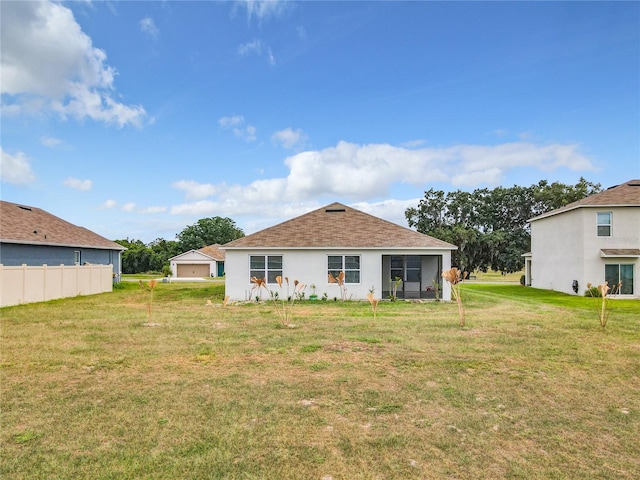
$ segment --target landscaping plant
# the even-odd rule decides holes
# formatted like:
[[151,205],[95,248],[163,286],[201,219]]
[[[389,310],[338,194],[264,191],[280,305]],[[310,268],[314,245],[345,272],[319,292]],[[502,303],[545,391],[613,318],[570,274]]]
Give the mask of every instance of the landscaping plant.
[[451,286],[452,295],[456,301],[458,308],[459,318],[460,322],[460,326],[465,326],[465,314],[460,292],[460,284],[463,279],[463,274],[456,266],[448,270],[442,272],[442,276]]
[[284,295],[282,291],[283,285],[283,276],[277,276],[276,281],[279,287],[280,292],[269,291],[271,299],[273,300],[277,312],[282,322],[286,326],[291,326],[292,311],[296,300],[304,299],[304,291],[305,285],[297,280],[293,280],[293,293],[291,296],[289,290],[290,286],[288,277],[284,277],[284,283],[286,283],[286,295]]
[[337,276],[337,277],[330,273],[328,273],[328,282],[331,284],[337,284],[340,290],[341,297],[341,301],[344,302],[347,298],[347,288],[345,284],[345,274],[342,270]]
[[374,321],[376,320],[377,310],[379,299],[376,299],[372,290],[367,295],[367,297],[372,307],[374,317]]
[[591,283],[587,283],[587,291],[585,292],[585,296],[590,296],[597,299],[597,308],[600,325],[604,330],[608,321],[609,311],[607,308],[607,301],[608,295],[618,292],[621,286],[621,282],[613,286],[613,290],[608,286],[608,282],[606,280],[605,283],[597,286],[598,287],[593,287]]

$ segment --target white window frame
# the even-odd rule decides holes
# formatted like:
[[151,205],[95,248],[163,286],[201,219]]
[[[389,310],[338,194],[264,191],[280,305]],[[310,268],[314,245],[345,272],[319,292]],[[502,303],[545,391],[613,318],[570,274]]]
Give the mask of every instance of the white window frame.
[[[275,278],[278,276],[283,276],[283,255],[249,255],[249,279],[255,276],[260,279],[266,278],[268,284],[275,284],[276,282]],[[255,259],[262,258],[265,266],[261,268],[253,268],[252,260]],[[272,262],[270,266],[270,259],[275,263],[279,258],[279,269]],[[258,275],[255,274],[259,272],[263,272]]]
[[80,265],[81,263],[81,251],[74,251],[74,264],[76,265]]
[[[328,274],[333,274],[334,277],[341,272],[345,272],[345,284],[358,285],[362,283],[362,260],[361,255],[355,255],[343,254],[339,255],[327,255],[327,279],[329,278]],[[340,259],[340,268],[331,268],[329,262],[331,258],[335,259],[339,257]],[[357,258],[358,267],[356,268],[347,265],[347,257]],[[357,272],[358,280],[357,282],[349,281],[350,277],[349,273],[354,273]],[[335,267],[337,267],[336,263]]]
[[[596,217],[597,215],[597,237],[612,237],[612,212],[597,212]],[[607,222],[601,222],[601,216],[605,215],[609,216]],[[601,233],[601,228],[608,228],[608,234]]]

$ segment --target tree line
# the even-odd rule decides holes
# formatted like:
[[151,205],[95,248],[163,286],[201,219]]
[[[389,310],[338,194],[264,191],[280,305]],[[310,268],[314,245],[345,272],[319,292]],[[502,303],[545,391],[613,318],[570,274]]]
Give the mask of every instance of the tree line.
[[160,238],[146,244],[140,240],[133,239],[115,240],[115,242],[127,248],[122,254],[122,272],[126,274],[150,272],[162,272],[167,275],[169,268],[169,259],[175,256],[190,250],[196,250],[208,245],[217,244],[223,244],[244,236],[243,230],[237,227],[234,221],[229,217],[216,217],[199,219],[195,224],[186,227],[176,235],[176,240],[167,240]]
[[524,264],[522,255],[531,249],[530,227],[527,220],[601,191],[601,185],[589,182],[582,177],[575,185],[568,185],[557,182],[552,183],[542,180],[528,187],[519,186],[477,189],[472,192],[458,190],[446,193],[441,190],[429,189],[416,207],[409,208],[404,212],[409,225],[420,232],[440,239],[458,246],[458,250],[453,252],[452,263],[463,271],[471,272],[478,270],[485,272],[489,269],[509,273],[521,270]]
[[[589,182],[582,177],[574,186],[556,182],[552,183],[542,180],[528,187],[515,186],[479,189],[469,192],[459,190],[445,193],[441,190],[428,189],[416,207],[409,208],[404,212],[409,225],[418,231],[459,246],[453,253],[452,263],[463,271],[472,272],[476,270],[486,271],[490,269],[509,273],[521,270],[524,263],[522,255],[530,250],[530,229],[527,220],[531,218],[581,199],[600,191],[602,186]],[[157,239],[147,244],[135,239],[114,240],[128,249],[122,253],[122,273],[162,272],[167,273],[171,257],[212,244],[224,244],[244,236],[244,232],[228,216],[199,219],[195,224],[188,226],[176,235],[176,240]]]

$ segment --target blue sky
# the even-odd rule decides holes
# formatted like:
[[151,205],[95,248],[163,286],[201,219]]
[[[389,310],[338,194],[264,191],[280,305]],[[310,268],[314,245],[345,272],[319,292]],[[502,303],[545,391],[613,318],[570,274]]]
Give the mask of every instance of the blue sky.
[[248,234],[336,200],[405,226],[404,209],[415,206],[428,188],[448,190],[533,184],[542,179],[574,184],[581,176],[607,187],[640,176],[640,2],[282,2],[278,1],[174,2],[2,2],[1,7],[2,168],[1,199],[39,207],[111,239],[172,240],[183,228],[204,217],[229,216]]

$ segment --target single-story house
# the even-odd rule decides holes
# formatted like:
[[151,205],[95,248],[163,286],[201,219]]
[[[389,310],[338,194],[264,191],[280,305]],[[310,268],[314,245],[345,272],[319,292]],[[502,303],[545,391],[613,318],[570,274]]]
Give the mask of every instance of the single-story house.
[[572,294],[584,295],[588,283],[599,285],[607,281],[610,288],[622,281],[618,294],[622,297],[640,298],[640,290],[636,281],[640,264],[640,180],[631,180],[549,212],[530,219],[531,231],[531,252],[525,255],[526,284],[538,288],[549,289]]
[[291,283],[296,280],[305,284],[307,297],[314,293],[321,297],[326,294],[328,298],[341,298],[339,286],[329,281],[329,276],[337,277],[343,272],[347,298],[363,300],[372,289],[376,298],[389,298],[394,287],[393,279],[400,278],[396,294],[397,298],[434,298],[437,292],[442,300],[450,300],[450,287],[441,277],[442,271],[451,268],[451,252],[458,248],[451,244],[338,203],[334,203],[221,246],[226,253],[225,273],[226,279],[226,294],[233,300],[247,300],[256,296],[251,277],[266,278],[269,289],[278,291],[276,276],[288,277]]
[[224,276],[225,252],[220,249],[220,244],[213,244],[197,250],[191,250],[173,257],[169,259],[171,271],[174,278],[191,278],[220,277]]
[[121,274],[121,254],[126,248],[87,229],[70,223],[39,208],[4,201],[0,201],[0,264],[7,266],[76,265],[90,264],[103,265],[113,265],[113,275],[118,278]]

